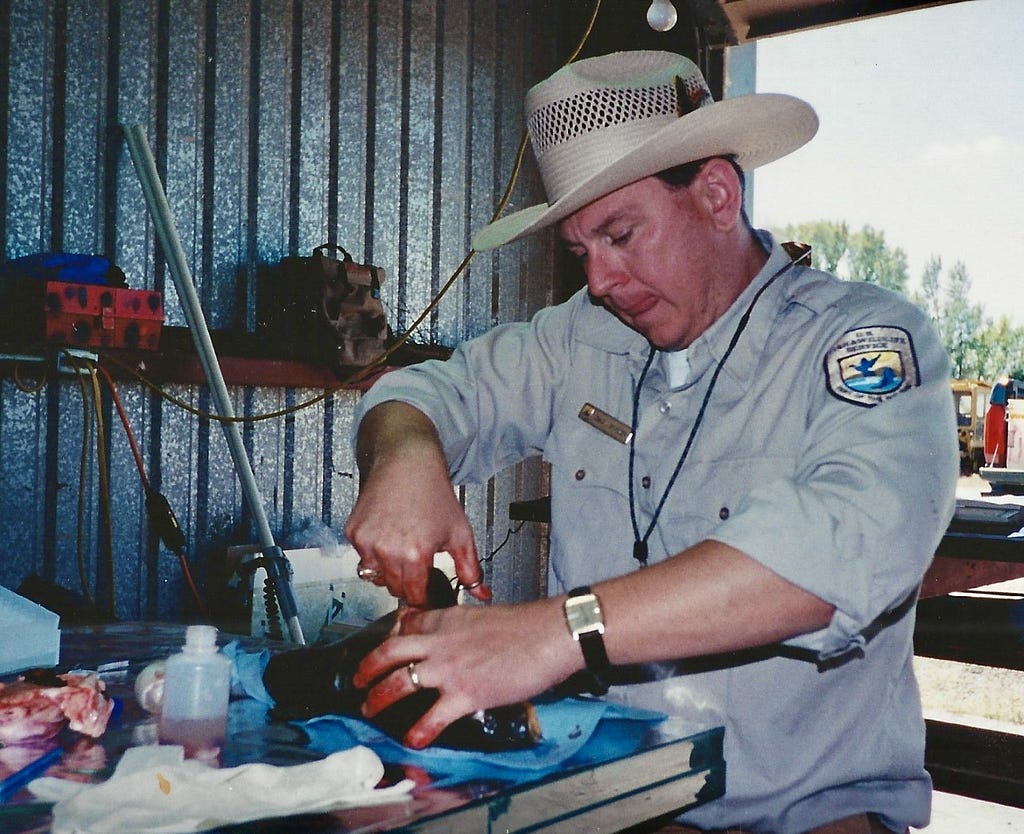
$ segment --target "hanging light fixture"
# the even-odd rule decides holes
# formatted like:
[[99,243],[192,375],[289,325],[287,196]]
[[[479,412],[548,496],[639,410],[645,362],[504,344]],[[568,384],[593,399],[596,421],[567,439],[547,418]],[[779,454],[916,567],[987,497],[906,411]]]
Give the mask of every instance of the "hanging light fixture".
[[647,11],[646,18],[649,25],[653,30],[660,32],[667,32],[675,26],[678,18],[677,11],[670,0],[652,0],[651,4]]

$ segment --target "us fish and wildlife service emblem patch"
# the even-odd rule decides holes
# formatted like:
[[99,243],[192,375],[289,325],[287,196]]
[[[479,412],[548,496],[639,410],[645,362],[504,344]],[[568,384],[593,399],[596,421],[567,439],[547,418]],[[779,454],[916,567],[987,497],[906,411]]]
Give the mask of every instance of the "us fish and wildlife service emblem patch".
[[907,389],[920,385],[918,362],[910,334],[902,328],[890,326],[874,326],[854,329],[846,332],[827,354],[824,363],[827,385],[831,395],[860,406],[872,407]]

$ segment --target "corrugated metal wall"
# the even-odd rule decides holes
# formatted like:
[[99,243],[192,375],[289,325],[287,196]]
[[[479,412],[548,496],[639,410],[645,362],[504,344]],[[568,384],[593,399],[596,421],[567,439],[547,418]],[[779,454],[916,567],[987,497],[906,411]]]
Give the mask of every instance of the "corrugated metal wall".
[[[252,333],[255,323],[257,274],[265,267],[329,241],[386,270],[385,301],[394,330],[404,331],[464,256],[472,230],[487,222],[513,165],[525,89],[558,64],[556,4],[542,0],[6,0],[0,4],[0,234],[5,259],[49,250],[108,254],[126,273],[130,286],[164,291],[168,325],[185,324],[125,145],[122,126],[143,124],[148,134],[210,328]],[[0,384],[0,584],[15,589],[30,573],[79,593],[84,582],[101,604],[110,604],[110,574],[120,619],[187,617],[190,608],[178,564],[149,534],[139,475],[107,391],[100,412],[114,504],[109,535],[100,503],[101,479],[92,438],[85,447],[87,389],[71,376],[29,392],[7,373]],[[216,566],[226,545],[253,539],[222,431],[133,382],[118,385],[152,482],[175,507],[197,576]],[[286,418],[246,424],[243,434],[275,533],[285,545],[297,529],[324,524],[340,531],[357,488],[347,434],[357,393],[346,391]],[[480,257],[416,335],[418,341],[450,346],[499,322],[525,318],[551,299],[552,250],[539,242]],[[532,463],[463,493],[484,553],[505,538],[508,501],[542,495],[541,467]],[[499,598],[522,599],[535,593],[542,531],[528,524],[491,567]],[[232,388],[236,413],[255,416],[304,401],[320,391],[261,387]],[[170,391],[202,411],[212,408],[205,386],[176,385]],[[516,192],[517,205],[532,203],[539,194],[530,164]]]

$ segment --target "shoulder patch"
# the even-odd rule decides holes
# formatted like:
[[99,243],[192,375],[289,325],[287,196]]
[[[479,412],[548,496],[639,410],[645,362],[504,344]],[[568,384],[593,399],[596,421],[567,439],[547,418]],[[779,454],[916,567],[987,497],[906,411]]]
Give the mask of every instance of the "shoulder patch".
[[918,363],[910,333],[900,327],[888,326],[873,326],[848,330],[828,352],[824,361],[826,381],[829,392],[839,399],[861,406],[872,407],[902,392],[920,384]]

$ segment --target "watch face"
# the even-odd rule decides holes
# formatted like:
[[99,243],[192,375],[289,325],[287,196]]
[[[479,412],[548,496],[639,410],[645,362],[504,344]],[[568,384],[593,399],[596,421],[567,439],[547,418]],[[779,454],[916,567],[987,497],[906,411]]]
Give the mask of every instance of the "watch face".
[[595,632],[603,634],[604,628],[600,607],[597,597],[591,594],[568,598],[565,603],[565,615],[570,632],[575,636],[581,633]]

